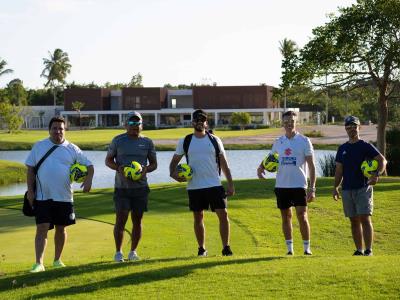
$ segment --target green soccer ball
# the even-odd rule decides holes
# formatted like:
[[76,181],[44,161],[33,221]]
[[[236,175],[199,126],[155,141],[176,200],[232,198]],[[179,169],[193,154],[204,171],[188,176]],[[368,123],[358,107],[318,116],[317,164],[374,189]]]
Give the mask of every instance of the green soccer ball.
[[74,163],[70,168],[70,178],[71,182],[75,182],[82,183],[85,179],[88,173],[87,167],[78,163]]
[[124,167],[124,175],[125,177],[134,181],[141,179],[142,175],[142,167],[138,162],[134,161],[132,161],[130,165],[131,166]]
[[361,166],[361,170],[364,176],[368,178],[370,178],[377,170],[378,166],[378,162],[375,160],[366,160],[362,162]]
[[177,166],[178,176],[184,178],[188,181],[191,179],[192,179],[193,173],[192,168],[187,164],[183,164],[185,163],[181,164],[180,164]]
[[271,173],[277,172],[277,171],[279,167],[279,157],[278,153],[271,153],[265,157],[262,163],[265,170],[269,171],[267,172],[273,172]]

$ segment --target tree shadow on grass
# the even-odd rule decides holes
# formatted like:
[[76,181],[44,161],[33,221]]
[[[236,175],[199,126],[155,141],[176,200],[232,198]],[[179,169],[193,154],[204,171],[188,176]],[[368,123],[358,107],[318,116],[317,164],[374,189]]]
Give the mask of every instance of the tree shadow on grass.
[[[284,257],[260,257],[236,259],[229,258],[219,261],[214,260],[210,261],[206,258],[199,259],[199,262],[194,262],[183,264],[176,266],[163,267],[162,264],[174,261],[179,261],[183,262],[195,259],[194,257],[177,258],[155,259],[139,261],[131,263],[116,263],[112,262],[102,263],[94,263],[61,269],[55,269],[36,274],[23,274],[13,277],[8,277],[0,280],[0,291],[7,291],[22,285],[29,287],[33,287],[40,284],[48,284],[52,281],[56,281],[61,278],[92,273],[108,271],[110,272],[106,279],[94,282],[87,283],[79,286],[74,286],[34,295],[35,298],[43,298],[61,296],[68,296],[95,292],[102,289],[123,287],[129,285],[136,285],[178,278],[186,276],[199,269],[205,269],[220,266],[244,264],[282,259]],[[160,268],[144,271],[137,272],[137,265],[155,264],[156,263],[160,264]],[[129,274],[120,276],[110,277],[114,274],[118,274],[118,270],[128,269],[129,268],[133,271]],[[17,283],[16,286],[11,286],[13,281]]]

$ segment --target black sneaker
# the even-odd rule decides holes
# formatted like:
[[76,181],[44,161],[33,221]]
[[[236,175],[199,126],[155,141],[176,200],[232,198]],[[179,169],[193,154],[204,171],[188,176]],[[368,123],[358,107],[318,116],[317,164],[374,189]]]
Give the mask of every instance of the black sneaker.
[[228,245],[224,247],[222,251],[222,255],[225,256],[232,256],[233,254],[231,250],[229,245]]
[[293,256],[294,255],[292,251],[288,251],[286,255],[291,256]]
[[353,256],[362,256],[365,254],[361,251],[357,250],[353,253]]
[[198,250],[198,256],[207,256],[207,250],[202,247],[199,247]]
[[372,249],[366,249],[364,252],[364,256],[373,256],[373,254]]
[[311,256],[312,254],[312,252],[310,251],[304,251],[304,255],[306,255]]

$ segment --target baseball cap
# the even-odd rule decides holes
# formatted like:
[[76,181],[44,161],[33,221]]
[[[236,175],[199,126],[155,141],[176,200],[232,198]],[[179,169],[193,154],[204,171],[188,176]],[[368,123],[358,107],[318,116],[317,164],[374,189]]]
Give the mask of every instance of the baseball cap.
[[139,120],[142,120],[142,117],[140,113],[135,111],[131,111],[133,112],[128,113],[128,120],[135,118],[139,118]]
[[192,119],[195,120],[199,118],[200,117],[205,117],[203,118],[207,119],[207,114],[204,110],[200,109],[196,110],[195,110],[192,115]]
[[345,118],[345,126],[346,126],[351,124],[360,125],[360,121],[359,118],[358,118],[354,116],[349,116]]

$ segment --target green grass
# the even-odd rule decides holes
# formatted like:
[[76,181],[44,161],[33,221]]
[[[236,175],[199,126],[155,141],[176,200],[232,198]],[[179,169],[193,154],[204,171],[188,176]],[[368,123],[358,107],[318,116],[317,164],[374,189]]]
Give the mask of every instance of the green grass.
[[[83,149],[104,150],[111,141],[113,137],[126,131],[123,129],[101,129],[97,130],[67,131],[66,138],[79,146]],[[44,130],[24,130],[17,133],[10,134],[4,131],[0,131],[0,150],[29,150],[36,141],[48,137],[48,131]],[[192,132],[193,128],[176,128],[174,129],[152,130],[144,130],[142,133],[152,139],[171,140],[179,139]],[[219,137],[223,138],[243,136],[253,136],[268,133],[280,133],[282,129],[274,128],[269,129],[253,129],[242,131],[237,130],[225,131],[214,130]],[[167,148],[168,150],[175,149],[176,144]]]
[[[69,238],[63,257],[68,268],[55,270],[50,267],[53,253],[52,231],[49,235],[49,241],[45,259],[46,272],[35,274],[26,273],[34,259],[33,240],[35,228],[33,219],[22,216],[18,209],[21,203],[20,197],[0,197],[0,299],[52,298],[69,299],[159,299],[184,299],[188,298],[203,299],[232,298],[293,299],[391,299],[398,298],[400,274],[399,260],[400,236],[398,194],[400,183],[398,178],[386,178],[375,187],[375,201],[374,224],[376,233],[373,257],[351,257],[354,247],[351,237],[349,223],[343,216],[341,204],[331,200],[332,178],[320,178],[318,182],[317,201],[310,205],[309,212],[312,231],[313,257],[304,257],[297,221],[294,222],[294,233],[295,257],[284,257],[286,250],[281,230],[280,217],[273,194],[273,181],[244,180],[236,182],[237,195],[229,200],[229,211],[231,223],[231,243],[235,256],[227,258],[220,255],[221,247],[216,216],[207,212],[205,218],[207,236],[206,241],[209,257],[200,259],[195,256],[197,249],[193,232],[192,215],[188,210],[184,184],[165,184],[152,186],[149,211],[144,218],[143,238],[137,251],[143,260],[132,263],[117,264],[111,261],[114,250],[112,233],[113,215],[112,193],[110,189],[97,190],[89,194],[77,193],[75,206],[79,222],[68,229]],[[124,244],[124,252],[128,253],[129,241],[128,237]]]
[[24,182],[26,181],[26,166],[22,164],[17,162],[13,162],[4,160],[0,160],[0,185],[5,185],[13,183]]

